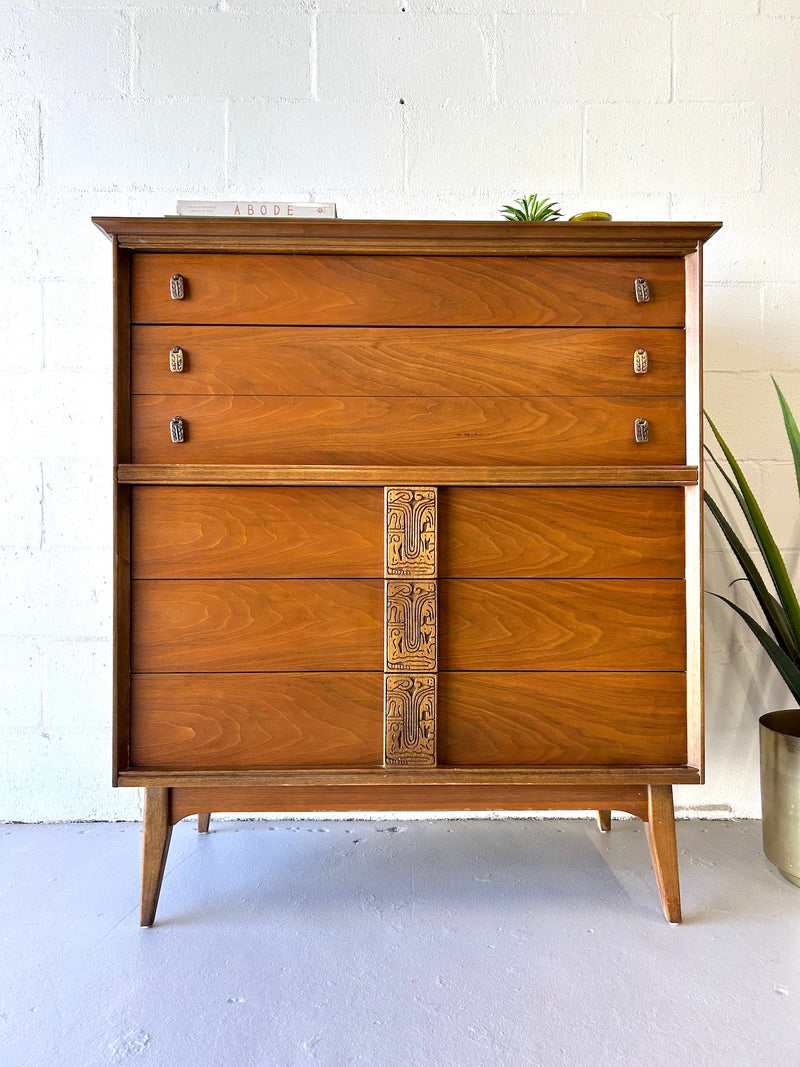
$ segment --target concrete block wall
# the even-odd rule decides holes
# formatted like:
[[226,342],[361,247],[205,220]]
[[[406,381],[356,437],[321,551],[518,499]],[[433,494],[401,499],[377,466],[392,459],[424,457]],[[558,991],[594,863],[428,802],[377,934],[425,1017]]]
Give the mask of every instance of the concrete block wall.
[[[533,190],[557,199],[568,213],[603,207],[620,219],[723,219],[726,228],[708,245],[706,265],[706,402],[743,460],[797,574],[800,507],[769,377],[774,372],[800,413],[800,220],[797,197],[800,150],[796,122],[800,93],[800,0],[491,0],[7,0],[0,10],[0,463],[0,818],[37,820],[135,817],[137,794],[110,790],[110,250],[89,215],[171,213],[177,197],[266,197],[335,200],[343,217],[496,218],[498,205]],[[789,699],[746,632],[722,606],[709,599],[707,614],[708,785],[678,792],[682,810],[749,816],[757,815],[757,715]],[[735,572],[715,530],[708,530],[707,587],[722,591]]]

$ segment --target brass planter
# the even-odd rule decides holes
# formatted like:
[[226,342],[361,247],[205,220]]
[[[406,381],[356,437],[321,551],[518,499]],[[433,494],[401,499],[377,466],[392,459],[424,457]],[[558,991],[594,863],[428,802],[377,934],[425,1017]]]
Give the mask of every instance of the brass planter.
[[760,748],[763,850],[768,859],[777,866],[782,875],[795,885],[800,886],[800,709],[771,712],[760,717]]

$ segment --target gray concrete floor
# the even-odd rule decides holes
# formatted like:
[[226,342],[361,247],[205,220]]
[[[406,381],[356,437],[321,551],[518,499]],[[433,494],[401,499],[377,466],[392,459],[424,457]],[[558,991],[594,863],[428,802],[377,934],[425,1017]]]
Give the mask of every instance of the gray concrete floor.
[[693,1064],[732,1067],[800,1063],[800,891],[782,879],[761,855],[759,823],[685,822],[678,825],[685,924],[674,928],[662,919],[641,823],[621,820],[603,837],[586,821],[465,821],[435,822],[215,822],[209,836],[198,836],[188,820],[175,828],[156,926],[138,928],[139,825],[0,826],[0,1063],[5,1067],[78,1067],[122,1063],[132,1067],[350,1065],[377,1067],[523,1067]]

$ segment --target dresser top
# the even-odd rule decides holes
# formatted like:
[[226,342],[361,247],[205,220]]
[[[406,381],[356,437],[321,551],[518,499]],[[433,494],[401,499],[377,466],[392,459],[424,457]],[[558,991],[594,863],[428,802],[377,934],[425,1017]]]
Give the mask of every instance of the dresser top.
[[143,251],[185,252],[190,251],[345,254],[528,256],[685,256],[695,250],[721,227],[722,222],[577,222],[513,223],[502,221],[323,220],[162,217],[156,218],[95,217],[92,222],[122,248]]

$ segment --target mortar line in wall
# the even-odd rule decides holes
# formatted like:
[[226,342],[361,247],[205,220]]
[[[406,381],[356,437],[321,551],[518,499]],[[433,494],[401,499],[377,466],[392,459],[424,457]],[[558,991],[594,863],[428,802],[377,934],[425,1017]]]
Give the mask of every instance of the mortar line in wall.
[[759,181],[758,192],[764,192],[765,165],[765,130],[766,108],[762,105],[760,112],[759,145]]
[[224,100],[223,117],[224,132],[223,136],[224,182],[226,193],[230,192],[230,172],[229,149],[230,109],[230,101],[228,97]]
[[315,8],[311,13],[310,40],[309,54],[310,74],[310,99],[314,101],[318,101],[318,11],[315,4]]
[[40,523],[40,536],[39,549],[43,550],[45,546],[45,509],[44,494],[45,490],[44,477],[44,465],[43,460],[39,459],[39,501]]
[[134,96],[136,71],[138,64],[138,49],[135,22],[135,11],[131,10],[128,13],[129,39],[129,47],[130,53],[129,58],[128,81],[128,96]]
[[44,109],[42,100],[37,100],[38,122],[37,155],[37,188],[43,188],[45,183],[45,166],[44,143]]
[[404,195],[407,199],[409,190],[409,182],[408,171],[409,167],[408,154],[408,146],[407,125],[406,110],[405,106],[401,102],[401,141],[402,163],[402,187]]
[[582,124],[580,154],[580,191],[585,192],[587,185],[587,154],[588,132],[588,105],[584,104],[582,110]]
[[497,35],[498,37],[497,13],[493,13],[490,20],[491,31],[488,43],[488,57],[489,93],[491,102],[496,105],[498,102],[497,79]]
[[676,67],[675,44],[676,15],[674,13],[670,18],[670,89],[669,102],[674,102],[676,99]]

